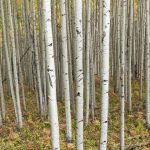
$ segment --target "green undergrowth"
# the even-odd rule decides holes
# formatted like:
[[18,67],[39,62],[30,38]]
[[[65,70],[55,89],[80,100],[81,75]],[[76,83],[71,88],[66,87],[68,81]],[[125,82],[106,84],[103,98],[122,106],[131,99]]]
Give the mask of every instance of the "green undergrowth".
[[[35,96],[33,90],[26,89],[27,111],[23,111],[23,115],[24,125],[21,130],[16,129],[15,122],[13,105],[12,101],[8,96],[6,97],[7,105],[6,104],[7,110],[7,115],[6,120],[2,128],[0,128],[0,150],[46,150],[51,149],[50,138],[50,122],[46,120],[42,120],[39,115],[37,111]],[[129,114],[127,110],[128,106],[126,102],[125,127],[125,143],[129,150],[130,149],[129,145],[133,145],[137,146],[140,144],[144,146],[138,147],[133,148],[135,149],[146,150],[150,150],[150,146],[146,143],[148,143],[150,138],[150,132],[146,129],[145,112],[144,106],[145,96],[145,92],[143,89],[143,98],[141,101],[139,98],[139,85],[137,80],[132,87],[133,95],[133,112]],[[109,120],[108,143],[108,150],[119,150],[120,128],[120,101],[118,96],[114,93],[112,87],[113,83],[111,80],[110,85],[110,89],[109,96],[110,94],[109,116]],[[100,136],[100,123],[99,119],[100,113],[100,92],[99,79],[96,79],[96,101],[97,105],[95,111],[95,121],[89,120],[89,124],[84,128],[84,144],[85,150],[97,150],[98,148]],[[73,137],[72,143],[66,146],[65,141],[65,131],[66,127],[65,122],[65,111],[64,102],[59,102],[58,104],[59,112],[60,136],[61,150],[71,149],[74,150],[75,148],[75,130],[76,126],[75,119],[72,119],[72,123]],[[75,118],[74,114],[71,115]]]

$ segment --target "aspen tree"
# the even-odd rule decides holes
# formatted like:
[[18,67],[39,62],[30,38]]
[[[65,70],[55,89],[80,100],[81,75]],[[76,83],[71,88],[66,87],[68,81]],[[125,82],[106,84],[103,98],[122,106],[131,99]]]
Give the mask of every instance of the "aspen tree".
[[37,37],[36,33],[37,35],[36,28],[36,17],[35,6],[35,2],[36,1],[32,0],[33,14],[33,26],[34,34],[33,32],[34,36],[33,34],[34,38],[34,47],[35,55],[36,71],[36,77],[37,75],[36,79],[37,78],[36,82],[37,80],[38,95],[39,97],[40,111],[42,118],[44,115],[44,110],[43,103],[44,105],[43,95],[42,88],[41,79],[40,66],[39,62],[40,63],[39,59],[39,55],[37,41]]
[[91,41],[91,0],[88,0],[87,3],[87,36],[86,41],[87,39],[86,44],[86,115],[85,122],[86,126],[88,124],[89,116],[89,112],[90,96],[90,57]]
[[118,58],[117,66],[117,75],[116,73],[117,77],[116,76],[117,81],[116,82],[117,92],[120,93],[120,89],[119,91],[120,87],[120,53],[121,43],[120,45],[121,42],[120,37],[121,39],[120,35],[121,25],[121,1],[120,0],[116,1],[118,2],[117,5],[118,9],[117,14],[117,60]]
[[45,34],[46,48],[46,54],[47,66],[48,84],[48,96],[49,110],[50,114],[51,128],[51,135],[52,149],[55,150],[57,149],[58,150],[60,149],[59,136],[59,128],[57,106],[56,88],[56,75],[55,66],[54,55],[53,38],[52,29],[52,25],[51,20],[52,22],[51,15],[51,0],[45,0],[43,1],[43,5],[44,23]]
[[76,65],[76,90],[75,94],[76,98],[76,146],[77,150],[83,150],[83,37],[82,20],[82,0],[75,0],[74,11],[75,9],[75,27],[76,47],[75,45],[76,49],[75,59]]
[[101,107],[101,132],[100,145],[100,150],[106,150],[107,142],[108,123],[108,115],[109,97],[109,63],[109,41],[110,35],[109,37],[110,31],[110,0],[104,0],[103,3],[103,35],[102,52],[102,69],[101,76],[102,91],[102,95],[101,100],[102,98]]
[[132,109],[132,89],[131,84],[132,80],[131,75],[132,77],[131,70],[131,64],[132,52],[133,44],[132,46],[133,38],[133,10],[134,0],[130,0],[129,6],[130,8],[130,20],[129,24],[130,22],[129,29],[129,43],[128,58],[128,96],[129,110],[131,113]]
[[4,121],[5,119],[6,114],[5,103],[4,92],[3,88],[2,79],[1,66],[0,64],[0,91],[1,105],[1,117]]
[[40,30],[39,32],[40,36],[39,34],[40,38],[39,36],[40,44],[40,48],[42,51],[42,76],[41,74],[42,78],[43,95],[44,106],[43,107],[45,113],[47,106],[47,92],[46,87],[47,89],[46,85],[47,87],[46,80],[47,82],[46,71],[46,61],[45,57],[46,59],[45,50],[45,41],[44,32],[43,17],[43,12],[40,10],[42,10],[42,6],[43,2],[40,1],[42,0],[38,0],[38,13],[40,22],[39,25]]
[[18,117],[18,127],[21,128],[22,128],[23,124],[22,123],[22,115],[20,101],[19,87],[18,78],[17,62],[16,48],[15,39],[14,28],[12,15],[12,11],[11,4],[10,0],[8,0],[8,5],[9,15],[10,23],[11,35],[12,43],[12,47],[13,53],[12,51],[13,55],[13,62],[14,78],[15,83],[16,95],[16,102]]
[[[19,96],[17,92],[19,92],[18,85],[18,81],[17,74],[15,75],[16,91],[18,97],[17,102],[15,97],[15,93],[13,85],[13,79],[12,74],[11,65],[9,57],[8,47],[7,40],[7,32],[5,24],[5,20],[4,18],[5,16],[4,11],[4,7],[3,3],[4,4],[3,0],[1,0],[0,5],[1,3],[1,8],[2,22],[3,32],[4,44],[6,59],[7,66],[8,72],[9,81],[10,85],[10,89],[12,98],[14,105],[15,112],[16,118],[17,127],[21,128],[22,126],[22,119],[21,110],[19,105],[20,101],[18,101],[19,100]],[[13,53],[14,67],[16,67],[16,62],[15,64],[16,59],[15,50],[13,46]],[[12,19],[11,21],[12,17],[11,19],[12,16],[9,16],[10,18],[11,25],[12,25]],[[12,28],[13,26],[11,26],[12,31],[13,34],[13,28]],[[14,35],[12,34],[12,41]],[[11,10],[9,10],[9,13],[11,13]],[[10,1],[9,3],[9,8],[10,6]],[[15,72],[16,71],[17,73],[17,70],[13,71]],[[14,43],[13,40],[12,42]]]
[[124,150],[124,118],[125,102],[125,84],[124,86],[125,82],[125,48],[126,38],[125,40],[126,36],[125,37],[126,33],[126,8],[127,2],[126,0],[122,0],[122,23],[121,38],[121,46],[122,44],[121,51],[121,73],[120,80],[121,88],[120,99],[121,107],[120,111],[121,117],[120,132],[120,149],[123,150]]
[[17,9],[16,2],[17,1],[13,0],[13,3],[12,3],[14,7],[13,15],[14,25],[15,38],[16,44],[16,49],[17,59],[17,63],[19,70],[18,68],[19,72],[18,70],[19,73],[18,78],[20,81],[21,88],[22,92],[22,97],[24,110],[26,110],[26,106],[25,93],[24,89],[23,76],[21,65],[20,60],[20,50],[19,39],[19,35],[18,31],[19,33],[18,29],[19,30],[18,26],[17,13]]
[[149,61],[150,57],[150,45],[149,47],[150,41],[150,28],[149,30],[150,24],[150,18],[149,20],[150,16],[150,12],[149,10],[150,4],[149,0],[146,0],[146,115],[147,125],[149,129],[150,127],[150,59]]
[[67,36],[67,24],[66,26],[67,21],[66,4],[66,0],[61,0],[61,17],[62,15],[61,24],[61,28],[62,44],[62,52],[63,68],[63,84],[64,90],[65,104],[66,120],[66,137],[67,143],[71,142],[72,138],[71,119],[70,100],[70,88],[69,71],[69,65],[68,67],[69,63],[68,56],[69,56],[68,53]]
[[71,1],[67,0],[66,1],[67,5],[66,3],[67,9],[66,8],[67,18],[67,23],[68,21],[67,26],[67,31],[68,47],[68,51],[69,67],[69,71],[70,87],[70,94],[71,100],[72,110],[75,115],[75,102],[74,93],[74,89],[73,74],[73,66],[74,68],[73,64],[72,59],[73,61],[72,57],[73,59],[72,43],[71,44],[72,40],[71,42],[72,38],[72,32],[71,19],[71,15],[69,7],[70,9],[70,5]]
[[140,40],[141,44],[138,46],[140,46],[139,49],[140,47],[139,52],[139,66],[140,72],[139,70],[140,80],[140,84],[139,97],[141,101],[142,99],[143,83],[143,73],[144,69],[143,71],[144,65],[144,46],[145,42],[144,44],[145,40],[144,42],[145,30],[145,15],[144,17],[145,13],[145,9],[144,11],[145,7],[145,1],[141,1],[140,4],[141,2],[141,7],[140,14],[141,12],[140,16],[141,14],[140,18],[141,16],[140,21],[140,37],[139,37],[141,41]]

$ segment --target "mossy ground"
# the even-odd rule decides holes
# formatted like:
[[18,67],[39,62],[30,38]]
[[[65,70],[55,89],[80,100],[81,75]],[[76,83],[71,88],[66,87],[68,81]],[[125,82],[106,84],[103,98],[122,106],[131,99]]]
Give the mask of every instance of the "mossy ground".
[[[27,112],[23,111],[24,122],[24,126],[21,130],[17,130],[15,124],[14,112],[13,107],[12,100],[6,97],[7,103],[6,108],[7,106],[7,115],[6,120],[2,128],[0,128],[0,150],[46,150],[51,149],[50,138],[50,123],[41,119],[37,111],[35,96],[33,90],[26,89]],[[150,141],[150,131],[148,131],[146,127],[145,114],[145,106],[140,104],[145,104],[144,89],[143,92],[143,100],[139,100],[139,88],[137,80],[133,87],[133,113],[128,113],[126,110],[125,118],[125,142],[126,146],[131,145],[137,145],[141,144],[144,146],[134,148],[132,149],[143,150],[150,150],[150,145],[146,144]],[[108,144],[108,150],[119,150],[120,128],[120,104],[119,97],[113,92],[112,87],[113,83],[111,81],[110,86],[110,96],[109,117],[109,121]],[[97,150],[98,148],[100,133],[100,123],[99,119],[100,113],[100,96],[99,81],[100,80],[96,79],[96,97],[97,107],[95,110],[95,121],[90,120],[88,126],[84,130],[84,144],[85,150]],[[63,102],[59,102],[58,106],[59,110],[60,134],[61,150],[67,149],[65,142],[65,111]],[[73,144],[68,145],[68,149],[75,149],[75,121],[76,120],[72,119],[73,139]],[[72,114],[73,118],[76,117]],[[127,103],[126,105],[126,109],[127,111]]]

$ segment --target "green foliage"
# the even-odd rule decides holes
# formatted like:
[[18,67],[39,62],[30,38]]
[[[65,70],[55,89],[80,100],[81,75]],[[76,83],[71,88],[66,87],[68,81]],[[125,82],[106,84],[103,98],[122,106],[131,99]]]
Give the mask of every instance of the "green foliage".
[[[7,110],[8,114],[5,125],[0,129],[0,150],[18,150],[35,149],[44,150],[51,149],[50,138],[50,125],[49,121],[45,121],[41,119],[37,111],[36,107],[35,94],[30,90],[26,90],[27,104],[27,111],[23,112],[24,118],[24,128],[19,131],[16,129],[14,119],[14,113],[12,100],[7,100]],[[141,102],[137,98],[139,93],[138,92],[139,89],[138,82],[135,82],[133,88],[134,93],[133,102],[135,104],[133,113],[131,114],[126,113],[125,130],[125,141],[126,145],[138,143],[145,142],[145,143],[149,141],[149,132],[145,126],[145,112],[142,107],[138,113],[136,111],[139,106]],[[113,92],[112,87],[113,85],[111,81],[110,88],[110,105],[109,122],[108,145],[108,149],[112,150],[119,149],[120,135],[120,104],[119,97]],[[88,126],[84,128],[84,145],[86,150],[96,150],[99,144],[100,134],[100,123],[99,119],[100,113],[100,98],[99,79],[96,79],[96,97],[97,107],[95,111],[95,119],[94,123],[90,118]],[[61,150],[66,150],[65,135],[66,135],[65,114],[65,110],[64,103],[59,102],[58,106],[59,110],[60,133],[61,145]],[[70,150],[71,149],[75,149],[75,135],[76,123],[75,119],[72,119],[72,123],[73,137],[72,144],[68,146]],[[145,93],[144,89],[142,93]]]

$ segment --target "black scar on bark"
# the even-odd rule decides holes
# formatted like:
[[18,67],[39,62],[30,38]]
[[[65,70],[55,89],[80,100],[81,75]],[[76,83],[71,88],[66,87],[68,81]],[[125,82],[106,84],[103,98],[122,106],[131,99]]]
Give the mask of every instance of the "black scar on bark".
[[78,34],[82,33],[80,31],[76,29],[77,34]]
[[79,93],[78,91],[77,96],[80,96],[80,92]]
[[78,123],[83,122],[83,120],[79,120],[81,121],[78,121]]
[[52,43],[51,43],[47,46],[52,46]]

